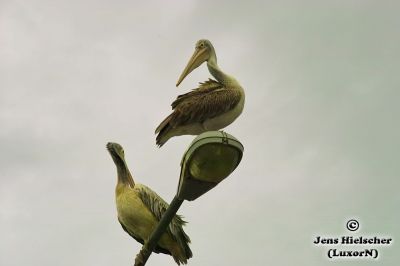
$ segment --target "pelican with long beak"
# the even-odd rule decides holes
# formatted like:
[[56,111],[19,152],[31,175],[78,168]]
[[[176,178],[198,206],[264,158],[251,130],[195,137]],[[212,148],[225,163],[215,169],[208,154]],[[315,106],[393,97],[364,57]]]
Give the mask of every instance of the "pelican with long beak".
[[161,122],[155,131],[157,135],[156,140],[157,145],[161,147],[172,137],[183,135],[197,135],[209,130],[220,130],[231,124],[242,112],[245,100],[245,94],[243,89],[236,79],[228,75],[221,70],[217,64],[215,49],[209,40],[202,39],[197,42],[195,47],[195,51],[177,82],[176,86],[179,86],[186,76],[203,63],[207,61],[207,66],[210,73],[216,80],[210,79],[200,84],[199,87],[183,95],[179,95],[172,105],[173,112]]
[[[122,146],[116,143],[108,143],[106,146],[116,166],[118,175],[117,184],[115,192],[118,217],[119,222],[124,230],[132,237],[143,245],[157,226],[162,216],[168,207],[168,204],[157,194],[145,185],[135,183],[126,163],[124,153]],[[186,224],[180,215],[175,215],[168,227],[166,231],[162,236],[153,252],[159,253],[163,253],[171,255],[177,264],[186,264],[188,259],[192,257],[192,252],[189,247],[190,239],[183,230],[182,226]]]

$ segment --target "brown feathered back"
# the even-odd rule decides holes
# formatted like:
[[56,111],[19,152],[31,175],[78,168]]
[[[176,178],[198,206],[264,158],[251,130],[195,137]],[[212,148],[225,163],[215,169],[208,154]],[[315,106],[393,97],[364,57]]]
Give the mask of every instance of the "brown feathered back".
[[209,79],[208,81],[201,83],[199,87],[187,93],[178,96],[176,100],[171,104],[173,111],[156,129],[155,133],[159,133],[156,139],[159,146],[163,144],[162,138],[172,129],[190,124],[203,123],[205,120],[213,118],[226,112],[234,108],[240,100],[241,95],[239,91],[228,88],[215,80]]

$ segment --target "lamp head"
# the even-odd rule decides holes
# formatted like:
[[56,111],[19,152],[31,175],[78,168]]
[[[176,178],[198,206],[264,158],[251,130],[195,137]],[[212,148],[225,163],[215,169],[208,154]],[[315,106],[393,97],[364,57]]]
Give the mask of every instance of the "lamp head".
[[233,136],[221,131],[210,131],[202,134],[195,138],[184,155],[181,165],[181,173],[177,195],[181,198],[189,200],[194,200],[214,187],[232,173],[240,163],[244,149],[242,144]]

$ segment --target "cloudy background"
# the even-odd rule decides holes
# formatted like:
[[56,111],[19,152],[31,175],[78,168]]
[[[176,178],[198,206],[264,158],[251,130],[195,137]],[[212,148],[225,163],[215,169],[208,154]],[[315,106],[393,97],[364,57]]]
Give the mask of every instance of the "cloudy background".
[[[198,39],[207,38],[214,43],[221,68],[238,79],[246,91],[245,109],[240,118],[225,130],[241,140],[245,147],[243,160],[237,170],[219,186],[194,202],[185,202],[179,212],[189,221],[186,231],[192,239],[193,256],[189,265],[378,265],[372,260],[329,261],[326,257],[327,247],[316,247],[311,243],[316,235],[335,236],[349,234],[345,228],[346,220],[356,217],[361,223],[360,231],[351,235],[382,235],[400,239],[399,151],[400,19],[399,14],[400,4],[396,1],[267,1],[234,3],[230,1],[96,1],[92,0],[76,1],[44,0],[38,1],[4,1],[0,2],[0,265],[78,265],[131,265],[140,246],[123,231],[117,221],[114,199],[116,169],[104,146],[110,140],[124,145],[128,164],[136,180],[151,187],[167,200],[171,200],[176,190],[181,156],[193,137],[187,136],[171,139],[161,150],[156,147],[154,129],[170,111],[170,104],[177,95],[188,91],[210,76],[205,65],[195,71],[176,89],[175,83],[190,56]],[[398,246],[395,242],[391,247],[381,247],[379,265],[392,266],[400,261]],[[174,265],[172,258],[164,255],[152,255],[147,265]]]

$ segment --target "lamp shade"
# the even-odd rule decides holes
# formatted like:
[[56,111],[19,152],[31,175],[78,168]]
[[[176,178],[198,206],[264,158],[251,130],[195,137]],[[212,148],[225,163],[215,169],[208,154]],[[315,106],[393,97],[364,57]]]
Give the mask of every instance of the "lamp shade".
[[194,139],[185,153],[181,162],[181,172],[177,196],[180,198],[188,200],[194,200],[214,187],[233,172],[240,162],[243,154],[244,147],[236,138],[229,134],[221,131],[208,131],[200,135]]

